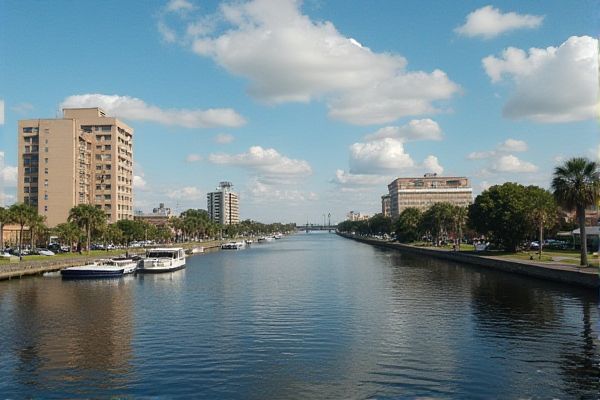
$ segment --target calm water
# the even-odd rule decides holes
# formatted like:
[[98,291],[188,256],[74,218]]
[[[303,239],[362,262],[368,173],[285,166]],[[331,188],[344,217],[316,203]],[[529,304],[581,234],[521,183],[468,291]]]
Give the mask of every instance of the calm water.
[[600,394],[600,349],[597,293],[429,259],[415,258],[343,239],[329,233],[297,235],[242,251],[217,252],[189,258],[187,269],[170,274],[129,277],[119,280],[63,281],[58,277],[40,277],[0,283],[0,398],[46,397],[79,398],[120,396],[134,398],[232,398],[249,399],[332,398],[598,398]]

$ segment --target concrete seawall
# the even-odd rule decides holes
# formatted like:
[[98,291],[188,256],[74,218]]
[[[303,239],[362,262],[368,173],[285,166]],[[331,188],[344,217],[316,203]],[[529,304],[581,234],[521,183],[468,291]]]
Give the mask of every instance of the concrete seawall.
[[442,259],[474,265],[484,268],[490,268],[507,272],[574,285],[582,286],[595,289],[600,288],[600,277],[597,269],[593,270],[578,270],[577,267],[563,264],[546,264],[531,262],[502,259],[498,257],[488,256],[482,256],[457,252],[418,247],[414,246],[368,238],[347,234],[339,233],[337,234],[343,237],[376,246],[394,249],[403,252]]

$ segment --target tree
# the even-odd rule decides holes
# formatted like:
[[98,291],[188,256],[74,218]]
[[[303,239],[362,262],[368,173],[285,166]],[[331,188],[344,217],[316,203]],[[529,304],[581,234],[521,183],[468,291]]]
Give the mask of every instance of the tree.
[[412,207],[408,207],[401,212],[395,223],[395,229],[397,240],[404,243],[409,243],[417,240],[422,236],[421,227],[422,213],[418,208]]
[[456,241],[458,251],[460,251],[460,248],[463,236],[463,229],[466,224],[468,217],[468,208],[456,205],[452,207],[452,216],[454,227],[457,237],[457,243]]
[[73,222],[78,226],[83,229],[86,235],[86,248],[89,253],[91,245],[91,238],[92,230],[96,230],[106,223],[106,215],[101,209],[89,204],[81,204],[74,207],[69,211],[68,221]]
[[585,222],[585,209],[589,206],[596,204],[599,196],[600,186],[600,173],[598,164],[583,157],[577,157],[566,161],[564,164],[556,167],[553,176],[551,185],[555,199],[560,206],[570,211],[575,210],[580,232],[581,246],[580,261],[580,265],[584,266],[588,266],[587,253],[587,240]]
[[453,205],[449,203],[434,203],[431,207],[424,212],[421,221],[421,229],[424,231],[429,232],[433,239],[435,244],[438,245],[442,239],[448,232],[450,227],[452,227],[453,219]]
[[142,240],[144,237],[144,228],[143,224],[139,221],[131,220],[120,220],[116,222],[116,225],[121,232],[124,240],[127,247],[129,247],[130,242],[134,240]]
[[388,234],[392,233],[393,225],[391,218],[387,217],[380,213],[375,215],[369,219],[369,225],[370,233],[379,235]]
[[28,204],[21,203],[17,203],[12,205],[9,209],[9,211],[12,217],[12,221],[16,223],[20,226],[19,241],[19,255],[22,259],[23,241],[23,234],[24,226],[29,224],[37,215],[37,210]]
[[5,207],[0,207],[0,252],[4,252],[4,235],[3,237],[4,229],[5,225],[8,224],[12,222],[12,216],[9,209],[3,208]]
[[36,213],[31,218],[28,225],[29,225],[31,245],[31,248],[34,250],[36,242],[36,237],[45,231],[47,231],[47,228],[45,224],[45,216],[40,215]]
[[525,240],[531,232],[531,225],[529,215],[531,204],[526,187],[520,184],[507,182],[501,185],[495,185],[484,191],[476,197],[474,203],[469,206],[468,219],[471,226],[478,233],[486,236],[492,242],[506,250],[514,252]]
[[531,208],[529,215],[533,226],[537,227],[539,246],[538,259],[541,259],[543,250],[544,230],[546,228],[550,228],[556,224],[557,220],[557,211],[556,202],[552,194],[546,190],[535,186],[527,187],[528,196],[530,200]]
[[61,243],[69,246],[69,249],[71,249],[74,242],[79,241],[82,235],[82,231],[75,223],[71,222],[65,222],[57,225],[53,230],[56,235],[57,235],[60,242]]

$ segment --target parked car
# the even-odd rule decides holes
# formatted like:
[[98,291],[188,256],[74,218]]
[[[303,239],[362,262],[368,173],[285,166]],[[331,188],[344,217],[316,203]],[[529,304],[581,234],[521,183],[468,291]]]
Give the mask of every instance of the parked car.
[[45,256],[53,256],[56,254],[52,251],[47,249],[41,248],[37,248],[39,249],[36,249],[37,254]]

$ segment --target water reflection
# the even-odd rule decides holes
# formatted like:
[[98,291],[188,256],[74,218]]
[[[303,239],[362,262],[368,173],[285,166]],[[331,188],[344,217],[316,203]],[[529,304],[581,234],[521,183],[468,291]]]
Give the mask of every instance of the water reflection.
[[[19,281],[12,289],[10,300],[3,296],[12,305],[9,316],[3,315],[3,320],[11,324],[12,336],[8,350],[3,356],[2,374],[12,366],[15,380],[11,383],[21,388],[36,387],[43,392],[45,388],[51,388],[59,393],[93,394],[98,388],[118,390],[127,386],[127,379],[132,367],[130,363],[132,355],[131,339],[133,332],[132,319],[134,304],[131,294],[133,279],[128,277],[120,280],[97,280],[64,282],[57,278],[44,279],[42,284],[34,279]],[[3,324],[3,333],[7,326]]]

